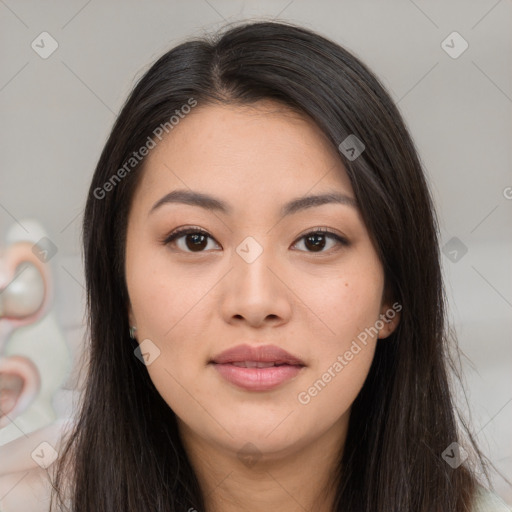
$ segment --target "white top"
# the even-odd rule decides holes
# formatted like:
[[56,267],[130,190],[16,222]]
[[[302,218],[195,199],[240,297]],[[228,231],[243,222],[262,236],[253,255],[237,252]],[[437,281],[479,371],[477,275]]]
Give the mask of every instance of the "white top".
[[507,505],[495,494],[484,488],[479,486],[477,494],[472,512],[512,512],[512,507]]

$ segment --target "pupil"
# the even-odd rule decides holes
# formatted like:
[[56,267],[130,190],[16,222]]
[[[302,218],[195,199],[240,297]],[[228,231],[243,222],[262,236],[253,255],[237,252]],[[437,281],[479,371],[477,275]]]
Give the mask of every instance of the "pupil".
[[[324,235],[320,234],[315,234],[308,236],[306,239],[306,246],[308,246],[309,242],[313,241],[313,245],[311,247],[313,248],[313,252],[317,252],[322,250],[325,246],[325,239]],[[319,239],[323,239],[320,242]]]
[[[193,251],[196,250],[200,250],[205,248],[207,244],[207,240],[205,235],[201,234],[189,234],[186,238],[187,248]],[[189,244],[190,239],[194,239],[193,240],[192,244]]]

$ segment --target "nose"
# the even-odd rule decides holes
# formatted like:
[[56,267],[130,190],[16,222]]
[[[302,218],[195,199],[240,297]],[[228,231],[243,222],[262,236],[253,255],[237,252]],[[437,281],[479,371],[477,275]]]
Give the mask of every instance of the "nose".
[[288,322],[292,313],[292,300],[293,295],[284,270],[275,258],[271,257],[270,250],[264,250],[253,262],[237,253],[233,253],[232,268],[226,277],[224,283],[222,307],[222,314],[227,323],[246,323],[252,327],[257,328],[267,325],[277,326]]

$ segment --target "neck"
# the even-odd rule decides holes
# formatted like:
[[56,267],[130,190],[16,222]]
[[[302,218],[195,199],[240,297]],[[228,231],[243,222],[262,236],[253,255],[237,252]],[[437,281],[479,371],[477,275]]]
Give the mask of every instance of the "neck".
[[179,429],[187,454],[201,486],[207,512],[267,512],[274,509],[283,512],[309,511],[322,512],[331,512],[335,497],[337,483],[332,476],[336,474],[346,436],[348,417],[343,417],[321,436],[300,446],[289,447],[279,453],[261,453],[254,448],[253,454],[250,449],[252,445],[246,445],[245,450],[233,451],[200,437],[179,420]]

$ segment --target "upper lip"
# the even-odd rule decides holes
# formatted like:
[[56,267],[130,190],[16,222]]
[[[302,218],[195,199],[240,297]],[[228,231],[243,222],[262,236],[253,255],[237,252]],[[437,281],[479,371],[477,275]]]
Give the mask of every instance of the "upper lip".
[[284,364],[305,366],[304,362],[299,358],[290,354],[282,348],[272,345],[255,346],[245,345],[238,345],[222,352],[214,357],[211,362],[218,364],[225,364],[235,362],[253,361],[254,362],[273,362],[276,364]]

